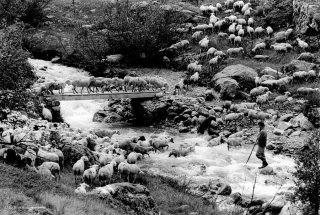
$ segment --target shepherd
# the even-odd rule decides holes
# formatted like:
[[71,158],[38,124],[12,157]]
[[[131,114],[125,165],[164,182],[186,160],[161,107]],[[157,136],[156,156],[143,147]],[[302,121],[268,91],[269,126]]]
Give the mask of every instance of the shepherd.
[[256,152],[256,157],[262,161],[262,166],[258,168],[260,169],[264,168],[268,166],[268,164],[266,160],[265,153],[264,154],[267,141],[267,133],[265,129],[265,125],[263,121],[259,121],[258,123],[260,130],[257,139],[256,143],[258,146],[258,148]]

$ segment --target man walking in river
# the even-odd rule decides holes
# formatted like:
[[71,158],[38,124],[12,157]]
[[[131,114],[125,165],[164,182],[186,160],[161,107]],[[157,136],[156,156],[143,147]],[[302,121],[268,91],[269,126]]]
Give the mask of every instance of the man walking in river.
[[258,168],[260,169],[264,168],[269,165],[268,164],[266,160],[264,152],[265,150],[267,139],[267,133],[265,129],[265,125],[264,122],[260,121],[259,120],[258,126],[259,124],[260,131],[258,135],[256,143],[258,146],[258,148],[256,152],[256,157],[262,161],[262,166]]

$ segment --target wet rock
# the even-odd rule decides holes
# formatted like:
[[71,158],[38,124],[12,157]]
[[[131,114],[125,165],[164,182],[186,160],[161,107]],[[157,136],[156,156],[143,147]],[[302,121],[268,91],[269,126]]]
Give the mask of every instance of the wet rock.
[[184,115],[180,115],[180,120],[182,120],[182,121],[187,119],[191,116],[188,114],[182,114]]
[[229,196],[233,199],[233,203],[236,204],[237,204],[242,201],[242,197],[240,193],[238,192],[231,194],[231,196]]
[[187,127],[192,125],[193,123],[191,118],[186,119],[183,123],[183,125]]
[[174,119],[174,123],[175,122],[177,123],[181,121],[181,117],[180,116],[176,116]]
[[185,115],[183,114],[188,114],[188,115],[192,114],[193,111],[192,110],[188,108],[189,109],[184,110],[182,114]]
[[176,116],[177,118],[177,114],[173,112],[171,113],[169,113],[167,117],[167,119],[171,120],[175,119]]
[[277,127],[279,129],[285,131],[293,126],[292,125],[292,124],[288,122],[280,121]]
[[279,129],[275,128],[273,131],[274,134],[277,135],[283,135],[284,134],[284,130]]
[[297,130],[299,131],[295,131],[290,134],[291,137],[298,136],[300,136],[301,132],[302,131]]
[[191,121],[192,121],[192,125],[196,125],[198,122],[198,118],[195,116],[194,116]]
[[292,117],[293,119],[293,114],[291,113],[287,114],[286,114],[280,117],[279,121],[282,121],[289,122]]
[[113,112],[109,112],[103,120],[104,123],[110,123],[119,122],[123,121],[123,117],[118,114]]
[[201,115],[207,117],[209,116],[209,112],[208,109],[204,108],[205,107],[200,107],[198,111],[199,115]]
[[223,112],[223,108],[219,106],[216,106],[212,108],[215,112],[219,112],[222,113]]
[[259,168],[259,173],[263,175],[275,175],[275,173],[272,167],[268,166],[267,167],[260,169]]
[[190,131],[190,129],[188,127],[182,126],[180,127],[179,128],[179,133],[186,133]]
[[234,79],[230,78],[219,78],[215,83],[216,88],[215,89],[220,92],[220,97],[223,99],[233,99],[235,96],[240,87],[239,86],[238,82]]
[[203,123],[206,119],[206,117],[205,117],[201,115],[200,115],[198,119],[199,124],[203,124]]
[[292,119],[291,122],[294,125],[298,125],[300,126],[302,130],[310,130],[314,128],[314,127],[310,121],[309,121],[307,117],[305,117],[301,112],[300,114]]

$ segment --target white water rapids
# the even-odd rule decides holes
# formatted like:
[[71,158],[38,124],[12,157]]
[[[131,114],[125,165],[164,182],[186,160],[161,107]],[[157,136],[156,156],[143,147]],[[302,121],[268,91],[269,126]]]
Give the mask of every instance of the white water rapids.
[[[222,179],[228,183],[231,187],[233,192],[239,192],[247,196],[251,196],[255,176],[258,171],[257,167],[261,165],[261,161],[256,158],[254,152],[247,166],[245,163],[251,150],[252,146],[243,146],[240,148],[233,148],[228,152],[225,144],[210,148],[203,146],[205,141],[203,137],[196,134],[180,134],[175,131],[169,130],[162,130],[145,127],[129,127],[125,124],[110,125],[92,122],[93,114],[98,110],[102,108],[105,101],[61,101],[61,110],[63,117],[72,127],[84,129],[90,129],[96,127],[102,127],[115,128],[121,131],[121,135],[131,136],[135,134],[139,135],[145,135],[147,139],[153,133],[167,132],[174,137],[175,142],[171,148],[176,148],[187,139],[201,143],[195,149],[195,151],[186,157],[176,158],[172,157],[168,157],[169,151],[162,153],[156,153],[151,152],[151,158],[146,158],[143,162],[143,168],[147,168],[152,171],[166,175],[185,175],[189,177],[198,184],[208,183],[209,179]],[[277,192],[288,191],[293,185],[291,173],[294,169],[294,163],[292,159],[281,155],[276,155],[266,152],[267,160],[277,175],[264,175],[258,174],[255,190],[255,197],[266,200],[271,199]],[[56,64],[46,61],[29,59],[29,61],[34,67],[36,72],[39,76],[43,76],[50,80],[56,79],[62,81],[71,80],[76,78],[87,77],[89,73],[76,69]],[[207,168],[207,172],[201,175],[200,168],[200,164],[205,164]],[[46,71],[39,70],[45,66],[47,67]],[[189,138],[198,138],[192,140]]]

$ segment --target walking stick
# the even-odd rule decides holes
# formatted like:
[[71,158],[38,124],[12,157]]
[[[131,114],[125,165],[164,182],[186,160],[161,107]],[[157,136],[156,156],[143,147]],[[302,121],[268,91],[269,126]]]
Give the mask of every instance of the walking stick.
[[256,145],[255,143],[248,158],[245,165],[247,164],[251,156],[254,149]]

